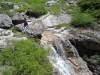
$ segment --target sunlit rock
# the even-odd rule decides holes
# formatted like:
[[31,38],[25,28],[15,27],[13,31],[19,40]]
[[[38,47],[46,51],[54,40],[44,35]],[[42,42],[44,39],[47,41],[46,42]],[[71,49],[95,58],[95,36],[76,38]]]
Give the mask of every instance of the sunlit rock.
[[12,22],[11,18],[6,14],[0,14],[0,27],[3,28],[8,28],[12,26],[13,25]]

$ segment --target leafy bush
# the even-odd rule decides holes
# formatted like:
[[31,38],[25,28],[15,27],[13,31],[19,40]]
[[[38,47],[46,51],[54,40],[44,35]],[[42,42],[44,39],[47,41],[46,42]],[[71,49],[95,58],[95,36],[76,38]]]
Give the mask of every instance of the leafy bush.
[[28,11],[30,11],[35,15],[33,16],[38,17],[42,15],[47,13],[47,11],[43,3],[35,3],[30,5],[30,10]]
[[28,10],[28,5],[27,4],[23,4],[20,8],[15,11],[22,12],[26,12],[24,11]]
[[55,15],[59,15],[60,11],[60,5],[58,4],[56,4],[52,6],[47,9],[49,10],[51,14]]
[[63,8],[64,11],[66,11],[66,13],[71,14],[73,11],[75,7],[76,9],[75,5],[71,4],[73,5],[71,5],[64,7]]
[[[44,4],[47,0],[7,0],[5,1],[12,2],[16,3],[22,7],[18,8],[20,9],[14,10],[20,12],[28,10],[29,7],[30,9],[30,11],[35,15],[33,16],[38,17],[47,13],[47,11]],[[0,2],[1,2],[1,1],[0,0]],[[6,13],[6,12],[5,11],[5,13]]]
[[13,16],[14,12],[9,12],[11,11],[7,8],[0,8],[0,14],[3,14],[4,13],[11,17]]
[[94,19],[91,15],[84,13],[82,13],[78,11],[76,13],[76,10],[73,14],[72,21],[71,20],[71,25],[75,27],[87,27],[92,25],[94,21]]
[[78,3],[78,5],[82,11],[93,15],[95,18],[100,19],[100,0],[94,0],[96,1],[92,0],[79,0]]
[[90,62],[94,63],[96,65],[100,65],[100,55],[94,55],[90,57]]
[[83,11],[88,9],[92,10],[96,9],[100,9],[99,6],[100,8],[100,0],[94,0],[96,1],[92,0],[86,0],[82,1],[84,0],[79,0],[78,3],[78,4],[81,8]]
[[8,48],[4,50],[3,49],[0,53],[0,61],[3,61],[1,62],[6,61],[2,64],[7,65],[14,67],[14,69],[11,75],[50,75],[51,69],[52,69],[50,63],[49,63],[47,58],[46,51],[42,48],[40,46],[40,48],[35,45],[32,41],[33,40],[23,40],[25,41],[21,40],[23,41],[13,41],[14,45],[14,49]]

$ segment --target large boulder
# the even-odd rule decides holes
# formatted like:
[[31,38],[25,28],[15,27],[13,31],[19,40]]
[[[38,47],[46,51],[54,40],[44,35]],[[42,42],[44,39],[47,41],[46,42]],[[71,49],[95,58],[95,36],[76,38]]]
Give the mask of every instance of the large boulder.
[[11,18],[6,14],[0,14],[0,27],[4,27],[2,28],[7,27],[11,27],[12,24],[13,26]]
[[14,3],[10,2],[1,2],[1,6],[4,8],[7,8],[5,7],[12,9],[14,5]]
[[[42,32],[43,32],[45,27],[44,26],[40,20],[37,21],[33,24],[34,23],[30,24],[28,24],[30,25],[26,28],[25,33],[30,36],[33,37],[39,37],[40,39]],[[19,24],[15,26],[15,29],[19,31],[22,31],[23,25],[24,24]]]
[[49,28],[50,26],[50,28],[53,27],[54,27],[60,24],[65,23],[70,23],[71,19],[71,15],[67,14],[64,14],[62,13],[57,16],[53,15],[49,15],[43,19],[42,18],[43,25],[44,23],[45,27]]
[[18,12],[14,14],[12,18],[12,21],[14,25],[20,24],[23,23],[24,19],[24,17],[20,12],[19,14]]
[[70,31],[70,35],[68,35],[70,41],[71,40],[75,40],[77,44],[84,47],[88,49],[99,51],[100,51],[100,38],[99,40],[100,36],[100,33],[95,31],[89,30],[77,30],[79,29],[75,30],[77,29],[73,29]]

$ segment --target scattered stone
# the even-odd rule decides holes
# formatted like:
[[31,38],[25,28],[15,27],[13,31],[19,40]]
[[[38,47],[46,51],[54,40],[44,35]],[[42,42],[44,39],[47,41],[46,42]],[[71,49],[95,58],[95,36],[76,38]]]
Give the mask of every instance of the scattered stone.
[[10,40],[17,40],[18,41],[23,40],[27,40],[27,38],[25,37],[21,37],[17,38],[19,37],[14,37],[14,33],[10,30],[1,29],[0,27],[0,50],[2,50],[8,46],[10,45]]

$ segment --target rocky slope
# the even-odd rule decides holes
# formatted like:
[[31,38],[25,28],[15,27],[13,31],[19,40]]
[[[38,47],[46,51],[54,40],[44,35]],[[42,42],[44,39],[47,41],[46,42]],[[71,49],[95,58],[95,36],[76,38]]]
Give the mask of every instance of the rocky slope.
[[[30,17],[28,16],[26,17],[28,22],[29,26],[24,33],[31,37],[35,38],[39,38],[40,40],[40,45],[38,46],[45,46],[43,47],[47,50],[49,49],[50,51],[48,57],[50,61],[54,68],[52,74],[53,75],[100,75],[100,64],[96,65],[95,66],[95,62],[92,62],[88,59],[90,58],[83,58],[85,54],[90,57],[92,55],[96,54],[100,55],[100,32],[98,31],[89,30],[83,29],[74,28],[70,27],[69,29],[65,27],[63,27],[59,29],[55,29],[56,26],[63,23],[70,23],[71,19],[71,15],[61,12],[60,13],[58,16],[53,15],[48,12],[49,13],[39,18]],[[2,28],[2,25],[9,27],[12,25],[12,22],[15,24],[15,29],[21,32],[22,31],[23,23],[24,16],[23,17],[22,13],[18,13],[13,16],[12,21],[6,16],[7,18],[5,18],[0,22]],[[1,29],[0,32],[0,43],[1,47],[3,43],[3,45],[7,45],[7,43],[6,39],[12,40],[10,39],[20,40],[24,38],[19,38],[13,37],[14,35],[15,34],[11,31],[7,31],[3,29]],[[58,1],[51,0],[53,1],[48,1],[46,4],[48,7],[53,5]],[[74,4],[76,7],[76,1],[72,0],[69,0],[69,3],[67,4]],[[24,13],[25,17],[26,15]],[[25,36],[24,39],[26,39]],[[98,62],[100,62],[99,60]]]

